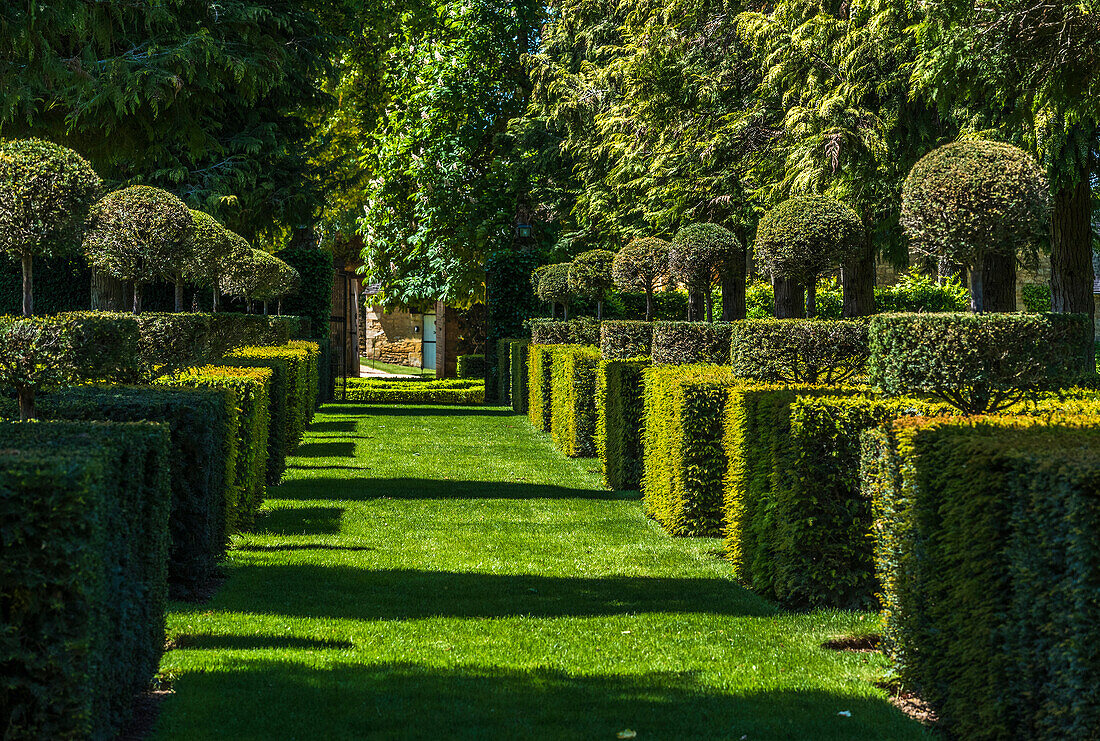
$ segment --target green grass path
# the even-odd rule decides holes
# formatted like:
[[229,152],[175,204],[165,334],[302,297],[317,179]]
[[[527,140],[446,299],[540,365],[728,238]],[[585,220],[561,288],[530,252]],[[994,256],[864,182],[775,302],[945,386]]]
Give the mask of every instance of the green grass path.
[[926,737],[920,726],[901,715],[871,683],[884,671],[878,654],[834,653],[819,646],[831,637],[867,633],[877,625],[868,614],[833,612],[787,615],[736,585],[713,540],[669,538],[643,516],[637,496],[604,491],[593,461],[566,460],[522,418],[491,408],[391,408],[329,405],[317,418],[289,468],[286,482],[270,491],[267,512],[253,533],[239,537],[231,554],[228,580],[210,603],[173,605],[168,628],[176,647],[163,660],[162,673],[173,685],[153,735],[165,739],[271,739],[448,738],[613,739],[629,728],[641,739],[905,739]]

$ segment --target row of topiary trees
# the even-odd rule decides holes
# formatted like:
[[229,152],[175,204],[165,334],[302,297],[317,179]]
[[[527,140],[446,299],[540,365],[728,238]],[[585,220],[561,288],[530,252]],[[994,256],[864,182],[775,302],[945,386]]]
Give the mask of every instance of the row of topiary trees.
[[141,286],[159,280],[175,284],[175,311],[183,311],[183,289],[186,281],[212,289],[214,311],[218,311],[221,293],[252,301],[277,301],[297,290],[300,280],[296,271],[280,259],[249,246],[248,242],[202,211],[191,210],[175,195],[154,187],[136,185],[102,195],[103,182],[87,161],[76,152],[46,141],[31,139],[0,141],[0,249],[23,264],[23,315],[33,316],[33,261],[35,257],[60,257],[82,252],[97,272],[133,285],[133,312],[141,312]]
[[[1029,154],[1010,144],[976,140],[951,143],[926,155],[912,168],[903,190],[901,222],[914,248],[948,269],[970,274],[971,311],[1003,310],[1000,300],[987,301],[986,283],[992,280],[1014,291],[1015,263],[1020,256],[1035,255],[1046,234],[1050,206],[1049,187],[1041,169]],[[567,319],[570,301],[578,295],[597,301],[598,318],[602,318],[602,304],[611,289],[645,291],[647,298],[646,321],[653,318],[653,292],[673,282],[686,287],[689,297],[689,319],[713,320],[710,289],[717,281],[722,286],[724,321],[745,317],[746,250],[734,234],[718,224],[691,224],[681,229],[670,243],[654,237],[638,238],[616,253],[600,249],[579,253],[571,263],[542,266],[532,274],[532,288],[543,302],[563,305]],[[761,217],[755,239],[756,262],[772,277],[775,290],[775,312],[778,319],[816,315],[816,286],[819,279],[862,250],[864,234],[859,216],[845,204],[824,196],[797,196],[781,203]]]

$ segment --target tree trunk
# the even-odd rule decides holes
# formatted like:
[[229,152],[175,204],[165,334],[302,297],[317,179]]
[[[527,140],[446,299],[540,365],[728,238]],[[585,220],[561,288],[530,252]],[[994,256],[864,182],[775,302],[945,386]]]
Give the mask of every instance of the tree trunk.
[[266,317],[268,314],[268,301],[264,299],[263,304],[263,312]]
[[597,299],[597,322],[602,321],[602,313],[603,303],[602,299]]
[[862,253],[844,262],[842,269],[843,306],[842,315],[846,317],[871,316],[875,311],[874,289],[876,276],[875,253],[872,238],[868,233],[865,247]]
[[976,314],[980,314],[984,312],[984,288],[983,283],[984,271],[981,269],[971,269],[970,273],[971,283],[971,311]]
[[569,307],[568,303],[563,303],[563,319],[568,322]]
[[[1061,313],[1083,313],[1095,320],[1093,289],[1094,274],[1092,261],[1091,198],[1088,169],[1081,173],[1077,183],[1059,190],[1054,196],[1051,267],[1052,271],[1051,285],[1053,311]],[[1094,345],[1088,343],[1088,363],[1090,367],[1094,360]]]
[[713,293],[709,286],[704,295],[706,312],[706,321],[709,323],[713,323]]
[[117,312],[125,311],[127,306],[125,286],[123,282],[113,278],[99,270],[93,269],[91,274],[90,297],[90,305],[93,310]]
[[36,419],[35,398],[35,389],[31,386],[20,386],[18,389],[18,403],[21,421],[26,421]]
[[133,298],[132,309],[134,314],[140,314],[141,310],[141,288],[140,284],[136,283],[133,286]]
[[773,288],[775,300],[775,317],[781,319],[788,318],[801,318],[805,317],[804,294],[804,287],[793,280],[773,278]]
[[33,256],[29,253],[22,254],[22,280],[23,302],[23,316],[28,317],[33,316]]
[[987,255],[983,262],[982,273],[982,298],[983,310],[989,312],[1016,312],[1016,282],[1017,266],[1015,254],[1011,255]]
[[812,280],[807,284],[806,291],[806,302],[805,300],[806,315],[811,318],[816,317],[816,280]]
[[212,290],[212,313],[218,313],[220,306],[220,292],[216,284]]
[[175,312],[179,313],[184,311],[184,285],[181,279],[177,279],[174,285],[174,298]]
[[278,316],[282,316],[282,305],[283,299],[280,297],[277,301],[277,314]]
[[688,299],[688,321],[701,321],[705,311],[705,294],[701,291],[696,290],[694,291],[689,290]]
[[724,274],[721,281],[722,301],[722,320],[727,322],[744,319],[746,315],[746,283],[744,275],[739,276],[731,271]]
[[646,288],[646,311],[645,320],[648,322],[652,321],[653,317],[654,303],[652,284]]

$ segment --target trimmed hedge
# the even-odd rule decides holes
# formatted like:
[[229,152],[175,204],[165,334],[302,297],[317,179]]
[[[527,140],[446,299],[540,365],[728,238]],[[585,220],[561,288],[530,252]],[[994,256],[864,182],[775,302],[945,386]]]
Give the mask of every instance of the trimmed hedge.
[[939,396],[966,413],[982,413],[1007,408],[1025,396],[1046,389],[1071,386],[1079,382],[1089,369],[1087,358],[1093,342],[1093,326],[1087,315],[1063,314],[898,314],[873,317],[870,323],[870,359],[867,372],[871,384],[894,396],[921,391]]
[[486,367],[485,356],[480,354],[458,355],[456,365],[456,374],[459,379],[479,379],[484,380],[486,375]]
[[306,380],[309,391],[303,400],[310,405],[306,413],[306,427],[312,422],[314,411],[320,406],[321,380],[321,368],[324,356],[320,342],[313,340],[303,340],[293,339],[287,343],[286,347],[306,351]]
[[536,319],[531,321],[531,344],[554,345],[570,344],[585,345],[598,345],[600,341],[600,324],[594,320],[588,319],[578,319],[563,321],[547,319]]
[[559,450],[571,457],[594,457],[596,453],[595,437],[596,427],[596,375],[601,358],[599,350],[593,347],[583,347],[571,346],[568,350],[553,353],[551,376],[551,434]]
[[639,490],[641,486],[643,463],[642,439],[644,424],[644,370],[650,366],[649,357],[624,360],[604,360],[599,363],[596,379],[596,410],[597,416],[595,437],[597,452],[601,460],[605,484],[613,490]]
[[497,342],[496,369],[496,374],[495,378],[497,390],[496,402],[502,406],[512,406],[512,387],[511,344],[515,339],[502,339]]
[[601,323],[600,338],[600,349],[604,360],[611,360],[645,357],[651,356],[654,326],[652,322],[636,321],[605,321]]
[[272,325],[286,325],[287,336],[289,340],[308,340],[311,336],[311,329],[310,318],[303,316],[283,315],[269,316]]
[[531,344],[527,346],[528,356],[528,400],[527,407],[529,420],[535,429],[544,432],[551,432],[551,405],[552,349],[562,346]]
[[745,320],[733,324],[731,350],[733,371],[735,375],[763,382],[828,385],[845,382],[864,374],[869,353],[867,322],[861,321],[840,321],[785,319],[781,320]]
[[119,424],[47,422],[28,424],[0,422],[0,517],[4,557],[0,558],[0,662],[5,677],[0,684],[0,727],[8,739],[114,738],[129,718],[134,697],[145,689],[155,674],[164,648],[170,500],[168,430],[164,425],[144,423]]
[[238,417],[236,455],[232,493],[227,505],[227,528],[231,532],[245,529],[253,524],[266,493],[265,487],[270,429],[270,393],[273,371],[269,368],[246,368],[223,366],[205,366],[192,369],[176,377],[158,379],[158,385],[198,388],[222,388],[232,390]]
[[[227,503],[233,480],[238,419],[233,392],[225,389],[110,386],[82,386],[41,396],[38,405],[40,419],[82,421],[149,421],[166,423],[170,428],[171,446],[170,456],[172,499],[170,522],[171,545],[168,577],[173,594],[187,596],[214,576],[225,553],[227,542]],[[10,417],[15,405],[8,401],[3,416]]]
[[217,365],[244,367],[267,367],[273,370],[271,393],[271,414],[269,444],[268,485],[275,485],[280,481],[285,468],[285,460],[296,448],[316,409],[317,382],[312,368],[316,368],[318,353],[315,343],[298,343],[281,347],[242,347],[226,355]]
[[485,382],[477,379],[442,381],[415,381],[360,379],[349,378],[347,388],[347,401],[377,404],[425,404],[448,405],[476,405],[483,404],[485,400]]
[[655,322],[653,334],[652,354],[654,365],[683,365],[707,363],[723,365],[728,365],[730,361],[730,352],[733,323],[683,322]]
[[723,411],[730,393],[739,384],[728,368],[705,365],[653,366],[645,370],[644,437],[644,465],[641,488],[645,513],[675,536],[718,536],[723,529],[722,495],[727,468],[727,457],[722,444],[723,430]]
[[1095,596],[1100,577],[1100,498],[1100,418],[1094,414],[1086,417],[925,419],[903,420],[886,429],[868,431],[863,438],[863,480],[875,512],[876,563],[883,586],[886,648],[899,665],[902,678],[917,689],[937,713],[942,731],[954,738],[1011,739],[1092,738],[1100,724],[1100,601]]
[[510,358],[509,363],[511,380],[510,387],[511,402],[513,411],[520,414],[527,414],[529,395],[529,365],[528,361],[529,341],[525,340],[513,340],[510,346]]

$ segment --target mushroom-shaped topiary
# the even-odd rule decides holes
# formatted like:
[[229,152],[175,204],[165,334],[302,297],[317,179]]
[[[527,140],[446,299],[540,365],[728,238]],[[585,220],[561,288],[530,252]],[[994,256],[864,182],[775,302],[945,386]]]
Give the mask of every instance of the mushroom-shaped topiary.
[[603,303],[612,287],[612,267],[616,254],[610,251],[597,249],[578,254],[570,265],[567,278],[570,289],[573,293],[597,301],[597,321],[602,320]]
[[[539,287],[542,276],[551,266],[549,265],[541,265],[533,270],[529,279],[532,292],[536,297],[542,299],[539,295]],[[554,306],[551,302],[551,310],[553,314]]]
[[[720,225],[709,223],[698,223],[685,226],[678,231],[671,244],[669,261],[672,277],[685,285],[689,293],[689,319],[696,319],[698,298],[701,293],[704,299],[707,322],[713,320],[711,288],[715,280],[722,278],[724,291],[723,300],[724,306],[729,299],[732,313],[736,314],[736,284],[739,279],[741,286],[741,302],[740,317],[726,318],[744,318],[744,297],[745,255],[744,247],[734,234]],[[733,296],[726,293],[727,286],[733,288]]]
[[612,266],[612,278],[615,285],[622,291],[644,291],[646,296],[646,312],[645,321],[652,321],[654,306],[653,296],[658,287],[668,280],[670,243],[658,238],[649,237],[634,240],[616,254]]
[[[849,207],[831,198],[820,196],[799,196],[780,203],[763,217],[758,226],[756,241],[757,257],[767,268],[774,279],[790,281],[797,286],[796,293],[800,294],[802,286],[807,289],[806,304],[807,315],[812,316],[816,313],[816,283],[823,274],[859,251],[863,237],[862,224],[857,214]],[[788,313],[777,303],[777,316],[784,316]]]
[[220,285],[223,278],[234,266],[251,258],[251,248],[243,238],[226,228],[211,216],[203,212],[192,210],[192,252],[186,275],[189,280],[213,290],[213,311],[217,312],[220,307]]
[[940,147],[919,160],[911,170],[903,186],[901,223],[916,249],[970,269],[972,311],[983,312],[983,261],[989,257],[1014,257],[1019,251],[1033,251],[1045,236],[1049,223],[1050,198],[1047,180],[1035,159],[1021,149],[1006,143],[986,141],[960,141]]
[[277,301],[277,313],[281,315],[283,298],[296,292],[301,284],[301,278],[297,270],[278,258],[274,257],[275,262],[265,267],[263,279],[264,283],[255,294],[256,299],[263,301],[264,305],[264,313],[268,314],[268,301]]
[[221,286],[223,293],[245,299],[250,311],[254,300],[264,301],[266,310],[266,302],[280,295],[286,295],[290,290],[281,293],[284,281],[290,283],[293,279],[287,277],[286,269],[293,270],[281,260],[263,251],[252,248],[246,259],[233,264],[222,279]]
[[33,315],[33,256],[58,257],[78,251],[90,208],[98,197],[101,186],[100,178],[85,159],[72,150],[39,139],[0,141],[0,249],[21,263],[23,275],[23,315]]
[[552,305],[558,303],[562,304],[564,309],[564,318],[568,320],[568,309],[574,295],[570,288],[568,279],[570,267],[570,263],[562,263],[546,266],[540,276],[537,293],[539,299]]
[[193,220],[189,209],[179,198],[163,190],[147,186],[132,186],[106,195],[92,209],[91,227],[84,240],[85,251],[92,266],[119,280],[132,282],[134,286],[133,313],[140,313],[142,284],[158,280],[176,280],[191,261]]

